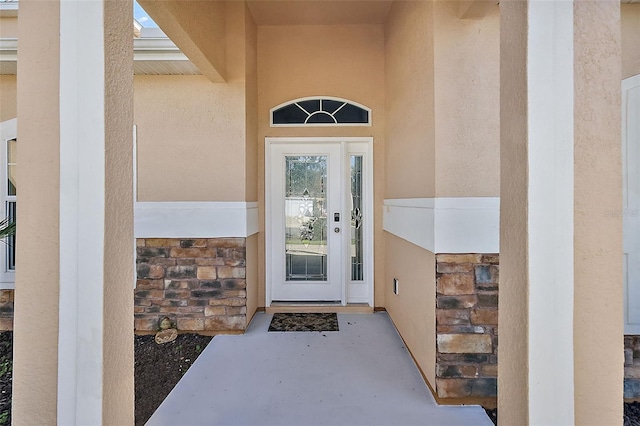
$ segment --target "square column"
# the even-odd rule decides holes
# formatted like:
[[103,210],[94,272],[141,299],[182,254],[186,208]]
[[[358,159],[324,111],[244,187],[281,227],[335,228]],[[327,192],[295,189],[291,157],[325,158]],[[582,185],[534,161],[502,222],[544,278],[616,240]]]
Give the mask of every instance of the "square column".
[[13,417],[15,424],[133,424],[133,265],[134,261],[132,159],[133,94],[132,5],[130,1],[25,1],[20,2],[19,39],[18,118],[21,191],[18,233],[15,313]]
[[622,195],[621,112],[621,41],[620,2],[614,0],[578,1],[574,3],[574,143],[575,155],[574,224],[575,232],[574,255],[575,282],[574,286],[575,424],[623,424],[624,328]]
[[620,217],[605,214],[607,209],[621,210],[620,121],[620,60],[619,1],[568,1],[556,2],[508,0],[501,3],[501,265],[499,313],[500,333],[498,398],[501,424],[618,424],[622,422],[622,231]]

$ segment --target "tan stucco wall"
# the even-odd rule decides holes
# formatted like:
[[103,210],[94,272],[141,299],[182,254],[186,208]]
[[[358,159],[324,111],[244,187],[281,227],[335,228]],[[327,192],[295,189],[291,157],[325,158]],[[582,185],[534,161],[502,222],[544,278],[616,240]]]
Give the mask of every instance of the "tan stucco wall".
[[386,122],[385,159],[385,198],[432,197],[436,195],[435,170],[435,141],[434,92],[433,11],[432,3],[428,1],[420,2],[398,1],[393,3],[385,27],[385,91],[386,95],[385,118]]
[[247,327],[249,322],[253,317],[258,307],[258,243],[258,234],[254,234],[246,239],[246,309]]
[[640,4],[623,4],[621,7],[621,29],[622,51],[622,79],[635,75],[640,74]]
[[131,129],[133,125],[133,50],[130,40],[130,33],[132,0],[122,1],[107,1],[104,5],[104,18],[105,32],[110,35],[105,38],[105,190],[104,234],[103,335],[102,421],[104,425],[130,424],[134,423],[134,343],[129,333],[133,328],[134,297],[132,285],[135,281],[131,248],[134,240],[133,221],[133,171],[132,167],[133,153],[131,149],[133,139]]
[[257,44],[257,27],[247,6],[245,4],[245,47],[244,51],[245,55],[245,100],[246,130],[246,200],[249,201],[258,201],[258,107]]
[[[58,359],[59,242],[59,159],[60,155],[59,96],[60,71],[59,62],[59,2],[21,2],[20,43],[19,59],[21,64],[19,122],[20,143],[18,153],[21,164],[34,164],[38,167],[18,168],[17,179],[20,183],[20,222],[17,226],[20,242],[17,246],[14,334],[12,419],[15,424],[56,424]],[[33,306],[38,306],[35,316]]]
[[17,17],[4,17],[0,19],[0,38],[17,38],[18,30],[18,21]]
[[[436,195],[435,168],[434,64],[433,37],[433,8],[431,2],[394,2],[385,26],[385,46],[386,134],[385,157],[386,178],[384,198],[403,198],[432,197]],[[435,384],[436,329],[435,324],[435,254],[385,232],[385,306],[398,330],[434,390]],[[399,295],[392,294],[392,281],[394,277],[399,279]]]
[[[259,125],[258,168],[261,231],[264,231],[264,137],[272,136],[372,136],[374,140],[374,156],[375,274],[375,306],[384,306],[384,291],[381,279],[384,275],[381,210],[384,184],[384,54],[384,38],[382,25],[355,25],[351,26],[262,26],[258,28],[258,121]],[[318,95],[334,96],[347,99],[363,104],[372,109],[372,127],[317,127],[269,128],[269,109],[286,101],[298,98]],[[260,272],[260,304],[265,306],[264,233],[261,233],[260,250],[261,267]]]
[[435,81],[435,147],[436,197],[475,197],[499,195],[500,180],[499,95],[500,91],[499,70],[500,41],[499,36],[499,7],[495,5],[487,9],[487,14],[481,19],[461,19],[457,18],[458,2],[439,1],[434,3]]
[[0,75],[0,123],[7,120],[12,119],[17,117],[17,105],[16,101],[17,91],[17,77],[14,75]]
[[574,8],[574,56],[575,60],[574,83],[575,106],[574,111],[575,164],[574,223],[574,285],[575,423],[579,425],[622,424],[622,415],[623,345],[622,215],[606,215],[607,209],[615,211],[622,207],[621,120],[619,1],[604,1],[600,2],[576,2]]
[[[421,370],[426,377],[432,389],[435,389],[436,337],[436,309],[435,286],[435,255],[429,251],[421,249],[402,239],[387,233],[385,237],[385,249],[387,266],[385,274],[385,306],[398,330]],[[394,278],[399,280],[399,295],[394,295],[391,284]]]
[[210,82],[205,76],[134,76],[134,97],[135,123],[137,127],[137,161],[138,201],[244,201],[245,186],[244,83],[219,84]]
[[227,83],[213,83],[204,76],[136,76],[134,81],[135,121],[137,127],[138,201],[256,201],[256,123],[256,90],[255,25],[246,6],[240,2],[230,2],[223,10],[226,17],[225,59]]

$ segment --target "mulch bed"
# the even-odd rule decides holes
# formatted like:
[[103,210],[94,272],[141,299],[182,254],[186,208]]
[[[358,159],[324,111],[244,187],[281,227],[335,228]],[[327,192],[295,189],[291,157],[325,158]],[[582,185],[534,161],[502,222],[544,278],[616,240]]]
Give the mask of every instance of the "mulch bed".
[[135,424],[141,426],[147,421],[211,340],[212,336],[203,336],[195,334],[180,334],[175,341],[159,345],[155,343],[153,335],[135,336]]
[[[211,340],[212,337],[193,334],[181,334],[175,341],[161,345],[156,344],[153,336],[135,336],[135,425],[141,426],[145,423]],[[13,332],[0,332],[0,425],[11,425],[11,418],[12,343]],[[624,403],[624,426],[640,426],[640,402]],[[497,409],[486,409],[487,413],[493,422],[497,425]]]
[[491,409],[484,407],[483,407],[488,416],[493,423],[493,424],[497,426],[497,408]]
[[624,412],[624,426],[640,426],[640,402],[635,402],[631,403],[625,403]]
[[[182,334],[174,341],[160,345],[156,344],[152,335],[135,337],[135,424],[141,426],[146,422],[211,340],[212,336],[204,336],[193,334]],[[0,425],[11,425],[12,348],[13,332],[0,332]]]
[[0,425],[11,425],[11,406],[12,362],[12,354],[13,332],[9,331],[7,332],[0,332]]

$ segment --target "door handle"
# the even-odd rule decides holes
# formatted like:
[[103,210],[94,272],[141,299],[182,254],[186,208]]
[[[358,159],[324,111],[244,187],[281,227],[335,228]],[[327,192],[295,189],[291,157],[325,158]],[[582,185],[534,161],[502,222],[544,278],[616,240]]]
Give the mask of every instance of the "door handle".
[[340,232],[340,228],[339,227],[335,227],[334,230],[335,233],[339,233]]

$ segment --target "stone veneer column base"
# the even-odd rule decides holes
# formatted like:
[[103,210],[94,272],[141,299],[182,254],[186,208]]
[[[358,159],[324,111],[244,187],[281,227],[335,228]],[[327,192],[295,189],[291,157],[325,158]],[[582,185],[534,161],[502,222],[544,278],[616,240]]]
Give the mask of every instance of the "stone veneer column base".
[[12,331],[13,329],[14,296],[14,290],[10,289],[5,290],[0,290],[0,331]]
[[632,335],[626,335],[624,339],[625,349],[625,362],[624,395],[624,399],[640,400],[640,336]]
[[153,238],[137,239],[137,284],[135,292],[135,331],[140,332],[156,331],[162,318],[167,316],[180,331],[201,332],[242,332],[247,326],[246,303],[246,238],[185,239]]
[[436,320],[437,332],[436,394],[443,404],[447,399],[458,400],[497,398],[498,301],[499,256],[495,254],[438,254],[436,258],[437,296]]

